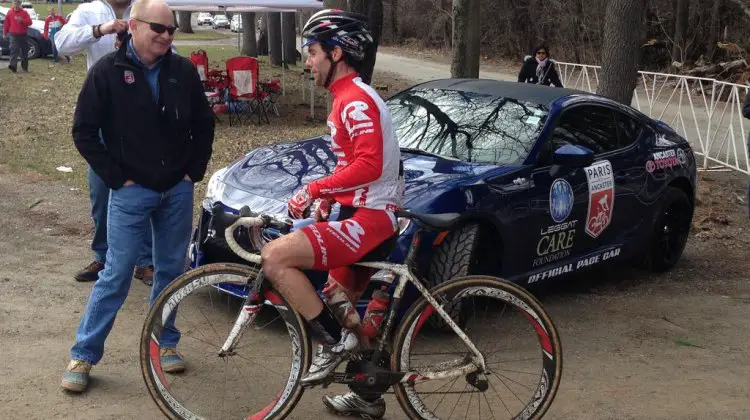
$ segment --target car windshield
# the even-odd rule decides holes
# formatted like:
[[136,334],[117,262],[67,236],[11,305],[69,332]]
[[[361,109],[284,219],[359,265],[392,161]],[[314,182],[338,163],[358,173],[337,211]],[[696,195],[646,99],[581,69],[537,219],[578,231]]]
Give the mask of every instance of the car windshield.
[[413,89],[401,93],[389,99],[388,103],[399,141],[400,147],[419,150],[428,153],[468,161],[512,166],[522,164],[532,148],[546,120],[548,112],[545,106],[487,94],[438,89]]

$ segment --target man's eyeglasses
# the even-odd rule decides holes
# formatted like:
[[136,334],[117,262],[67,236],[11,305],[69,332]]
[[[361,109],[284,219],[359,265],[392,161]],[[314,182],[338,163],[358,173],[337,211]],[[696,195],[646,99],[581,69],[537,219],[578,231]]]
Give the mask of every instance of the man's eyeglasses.
[[140,22],[147,23],[152,31],[156,33],[161,34],[167,31],[170,36],[173,35],[177,28],[177,26],[169,26],[158,23],[144,21],[140,19],[135,18],[135,20]]

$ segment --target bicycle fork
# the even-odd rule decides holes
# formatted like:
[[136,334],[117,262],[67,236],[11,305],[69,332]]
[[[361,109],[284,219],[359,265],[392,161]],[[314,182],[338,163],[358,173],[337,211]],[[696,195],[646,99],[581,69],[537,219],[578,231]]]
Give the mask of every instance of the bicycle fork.
[[253,284],[253,288],[243,302],[243,306],[239,313],[231,330],[218,355],[222,357],[233,354],[235,343],[238,342],[249,325],[253,324],[258,314],[261,310],[264,304],[264,285],[265,283],[262,271],[261,270]]

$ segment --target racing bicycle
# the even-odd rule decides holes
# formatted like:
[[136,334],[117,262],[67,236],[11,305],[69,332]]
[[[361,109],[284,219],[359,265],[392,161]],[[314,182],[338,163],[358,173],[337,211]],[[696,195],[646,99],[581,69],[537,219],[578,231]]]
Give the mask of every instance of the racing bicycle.
[[[389,305],[378,335],[366,347],[351,355],[322,385],[343,384],[361,395],[393,395],[409,418],[431,419],[452,417],[482,419],[494,418],[539,419],[547,412],[557,393],[562,372],[562,350],[557,330],[538,300],[518,285],[496,277],[476,275],[455,278],[428,289],[417,276],[417,253],[425,230],[445,232],[458,224],[461,215],[452,213],[429,215],[399,210],[396,215],[417,225],[403,265],[366,258],[355,264],[377,270],[370,283],[390,291]],[[141,372],[151,397],[163,414],[172,419],[225,418],[276,419],[288,417],[299,403],[305,389],[299,382],[314,357],[309,328],[304,320],[264,278],[259,253],[246,251],[238,242],[242,232],[274,232],[284,235],[292,230],[292,220],[268,214],[254,214],[245,206],[238,215],[225,213],[219,203],[213,207],[210,235],[222,234],[231,250],[248,264],[211,263],[178,276],[157,298],[147,314],[140,341]],[[184,372],[170,375],[161,368],[159,342],[166,320],[173,315],[181,332],[180,349],[188,365]],[[216,288],[220,283],[234,283],[249,292],[241,302]],[[408,283],[418,290],[417,298],[405,312],[399,310]]]

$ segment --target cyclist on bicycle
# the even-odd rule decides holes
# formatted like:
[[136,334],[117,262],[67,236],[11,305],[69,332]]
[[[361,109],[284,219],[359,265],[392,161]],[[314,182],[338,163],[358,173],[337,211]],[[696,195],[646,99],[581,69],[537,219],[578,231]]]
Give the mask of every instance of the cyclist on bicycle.
[[[328,118],[332,151],[337,155],[337,164],[332,174],[303,186],[293,195],[288,204],[289,215],[294,218],[307,218],[314,202],[318,203],[313,213],[317,222],[267,244],[262,251],[263,271],[273,286],[308,322],[316,338],[322,342],[308,372],[300,381],[309,385],[321,383],[360,343],[357,332],[352,330],[358,321],[348,322],[352,315],[358,318],[353,305],[365,290],[371,272],[350,267],[397,233],[397,222],[394,212],[402,206],[404,186],[399,147],[387,105],[371,87],[362,82],[358,74],[361,65],[373,42],[364,16],[335,9],[327,9],[314,14],[303,27],[302,36],[307,39],[308,55],[305,65],[310,68],[316,84],[329,90],[333,98],[332,110]],[[386,408],[383,399],[378,396],[369,399],[350,392],[344,396],[325,397],[324,401],[329,408],[341,414],[361,414],[375,418],[382,417]],[[327,306],[320,298],[304,273],[304,269],[327,270],[330,276],[324,294],[347,297]],[[333,202],[341,204],[340,217],[335,221],[327,221]]]

